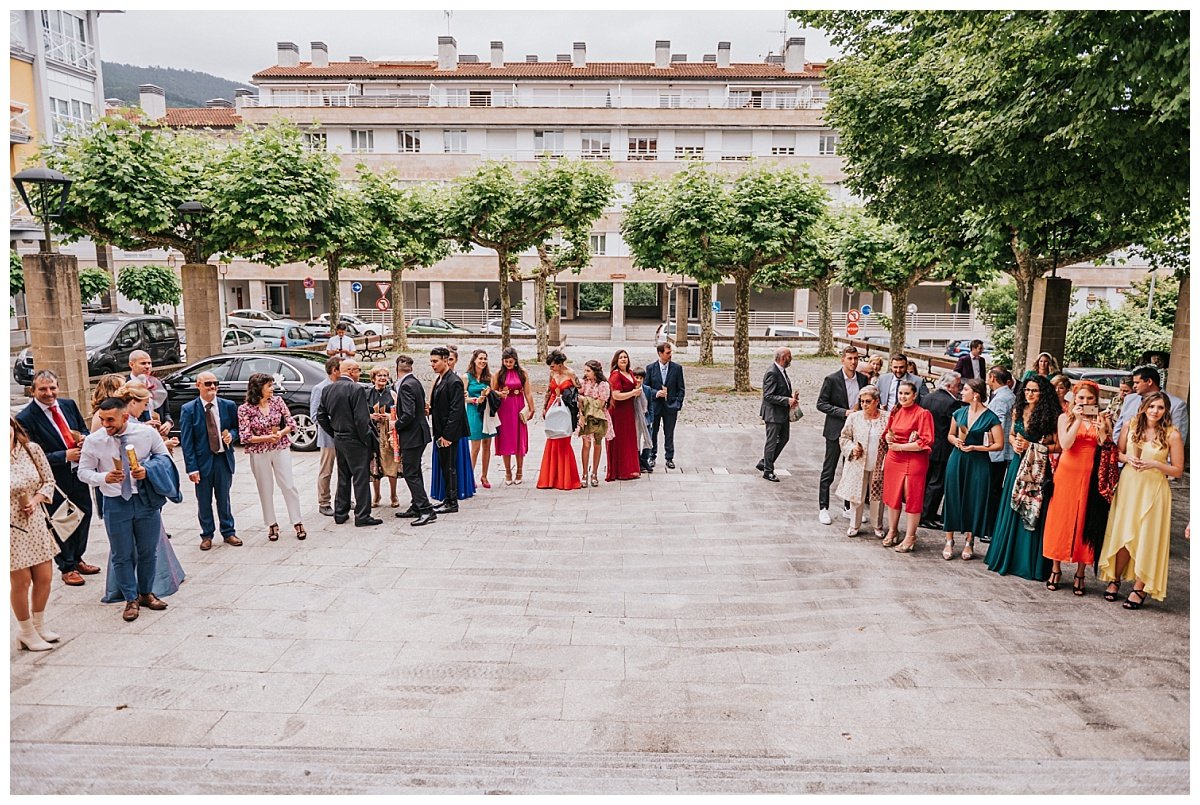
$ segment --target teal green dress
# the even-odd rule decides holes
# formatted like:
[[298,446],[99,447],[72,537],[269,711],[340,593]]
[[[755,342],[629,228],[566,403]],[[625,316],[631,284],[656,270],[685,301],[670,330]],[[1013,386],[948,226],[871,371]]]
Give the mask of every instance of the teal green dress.
[[[1014,511],[1009,503],[1023,456],[1014,453],[1006,473],[1002,493],[1002,498],[998,505],[998,513],[985,559],[985,563],[989,569],[1002,575],[1013,575],[1036,581],[1043,581],[1048,577],[1051,564],[1042,554],[1042,532],[1044,521],[1044,512],[1034,533],[1024,527],[1022,518]],[[1017,418],[1014,423],[1014,431],[1025,438],[1023,422]]]
[[[485,433],[483,429],[483,418],[486,402],[484,406],[467,403],[466,410],[469,427],[469,441],[479,441],[493,437],[495,433]],[[489,387],[487,383],[481,382],[468,373],[466,377],[467,381],[467,395],[472,398],[479,397]]]
[[[989,452],[965,452],[953,447],[945,472],[945,492],[943,516],[944,531],[966,533],[976,536],[989,536],[991,531],[987,518],[991,474]],[[969,407],[961,407],[952,416],[958,426],[969,429],[963,441],[968,445],[984,445],[984,435],[1001,422],[994,412],[985,408],[973,425],[969,425]]]

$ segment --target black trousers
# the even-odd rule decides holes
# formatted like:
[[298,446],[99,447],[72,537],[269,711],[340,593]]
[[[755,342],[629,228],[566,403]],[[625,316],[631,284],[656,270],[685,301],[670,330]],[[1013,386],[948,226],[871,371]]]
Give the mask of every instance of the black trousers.
[[658,453],[658,439],[661,425],[664,432],[664,451],[665,459],[669,461],[674,459],[674,434],[679,412],[677,409],[667,409],[665,405],[655,405],[652,418],[651,429],[650,461],[656,460]]
[[990,463],[990,486],[986,519],[987,531],[983,534],[977,534],[974,536],[991,536],[1000,508],[1007,503],[1002,496],[1005,477],[1010,464],[1010,461],[999,461]]
[[404,449],[401,451],[402,473],[409,490],[411,498],[411,508],[423,514],[431,512],[433,508],[425,490],[421,463],[424,450],[423,446],[419,448]]
[[763,458],[764,473],[774,473],[774,463],[790,439],[790,421],[786,420],[782,422],[765,422],[766,436]]
[[947,460],[937,461],[931,460],[928,467],[922,515],[922,519],[927,521],[939,519],[939,513],[944,495],[944,488]]
[[369,473],[370,449],[346,436],[338,436],[336,454],[338,470],[336,492],[334,502],[334,515],[339,518],[348,516],[351,508],[351,492],[353,488],[354,516],[356,522],[371,518],[371,493]]
[[453,442],[445,447],[439,446],[435,440],[435,448],[438,452],[438,460],[442,476],[445,492],[443,500],[444,505],[453,506],[457,505],[457,443]]
[[[819,509],[829,509],[830,490],[837,470],[838,463],[842,456],[839,439],[826,439],[825,453],[822,466],[819,485]],[[848,509],[850,504],[846,501],[844,507]]]
[[[92,488],[80,481],[72,474],[71,480],[64,489],[68,497],[83,513],[83,518],[77,528],[67,540],[61,540],[51,531],[60,548],[60,553],[54,558],[60,572],[64,573],[75,569],[79,562],[83,561],[86,548],[93,511]],[[54,494],[55,499],[47,509],[51,512],[56,511],[62,500],[60,495]]]

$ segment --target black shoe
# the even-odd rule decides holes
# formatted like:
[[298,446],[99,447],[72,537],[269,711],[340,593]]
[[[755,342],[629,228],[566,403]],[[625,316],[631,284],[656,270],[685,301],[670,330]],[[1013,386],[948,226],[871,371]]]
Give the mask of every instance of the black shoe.
[[380,519],[375,517],[369,517],[361,520],[356,519],[354,525],[357,527],[373,526],[382,524],[384,522]]
[[335,515],[334,518],[334,522],[337,524],[343,524],[349,521],[349,516],[345,516],[339,517]]
[[779,482],[780,479],[772,472],[764,472],[762,477],[767,480],[773,482]]
[[931,530],[942,530],[942,523],[937,521],[923,519],[919,521],[919,527]]
[[655,467],[656,463],[656,458],[651,458],[649,459],[648,464],[651,468]]
[[669,469],[674,469],[677,467],[676,466],[672,459],[667,459],[666,463],[666,467]]
[[421,515],[410,524],[412,526],[417,527],[426,525],[436,520],[438,515],[430,511],[429,513]]
[[326,516],[334,516],[334,509],[330,506],[320,506],[319,509],[319,513]]
[[434,514],[442,514],[457,513],[459,512],[459,508],[457,504],[449,505],[444,503],[433,508]]
[[653,468],[649,466],[644,465],[640,467],[640,472],[644,474],[649,474],[654,472]]
[[420,516],[420,512],[411,507],[402,512],[395,513],[395,517],[408,519],[409,518],[416,518]]
[[974,538],[983,543],[990,543],[991,539],[990,536],[979,535]]
[[765,463],[761,460],[756,464],[755,469],[760,472],[765,472]]

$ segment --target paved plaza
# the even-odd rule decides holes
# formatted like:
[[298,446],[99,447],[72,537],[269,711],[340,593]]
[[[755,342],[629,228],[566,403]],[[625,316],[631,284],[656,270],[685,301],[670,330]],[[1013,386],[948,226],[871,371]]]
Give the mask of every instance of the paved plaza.
[[[13,793],[658,792],[1063,793],[1184,793],[1188,792],[1190,547],[1181,537],[1188,504],[1187,479],[1174,485],[1177,537],[1173,543],[1169,598],[1132,613],[1104,600],[1089,571],[1087,597],[988,572],[982,561],[942,561],[940,535],[925,532],[915,553],[898,555],[871,537],[846,538],[844,521],[816,522],[816,489],[823,447],[813,379],[837,366],[833,360],[805,369],[806,411],[779,463],[781,484],[766,483],[753,469],[764,438],[754,398],[685,406],[677,436],[677,470],[572,492],[535,489],[543,439],[539,420],[531,429],[530,465],[523,485],[504,487],[502,466],[493,459],[492,485],[428,527],[415,530],[384,507],[382,527],[337,526],[316,511],[316,455],[293,454],[309,539],[267,542],[245,455],[240,456],[233,505],[244,546],[200,551],[193,495],[163,513],[187,579],[164,613],[145,610],[132,625],[121,621],[121,605],[102,605],[103,575],[77,589],[55,584],[47,622],[63,639],[52,652],[11,654],[11,789]],[[104,566],[108,542],[96,521],[87,558]],[[769,358],[755,357],[756,386]]]

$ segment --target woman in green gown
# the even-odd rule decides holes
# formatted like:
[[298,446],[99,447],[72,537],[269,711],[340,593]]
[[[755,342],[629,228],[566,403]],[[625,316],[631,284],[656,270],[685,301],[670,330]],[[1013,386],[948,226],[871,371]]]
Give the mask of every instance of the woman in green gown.
[[954,412],[948,440],[954,449],[949,459],[946,470],[943,520],[946,537],[943,559],[950,560],[954,555],[954,532],[964,532],[965,543],[961,556],[964,561],[974,558],[973,540],[976,535],[987,535],[990,529],[986,521],[990,492],[991,463],[988,453],[1003,450],[1003,429],[999,418],[985,406],[987,399],[987,387],[983,380],[975,378],[966,380],[960,396],[968,405]]

